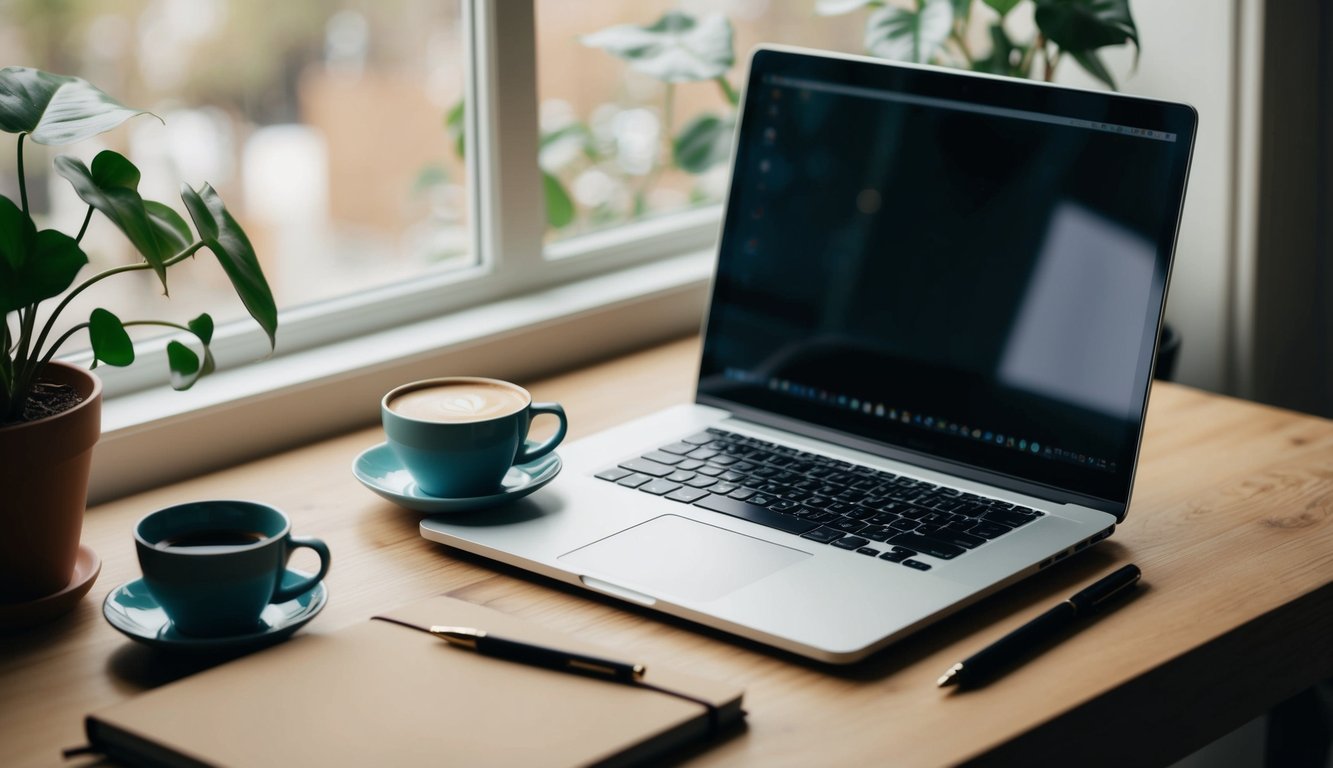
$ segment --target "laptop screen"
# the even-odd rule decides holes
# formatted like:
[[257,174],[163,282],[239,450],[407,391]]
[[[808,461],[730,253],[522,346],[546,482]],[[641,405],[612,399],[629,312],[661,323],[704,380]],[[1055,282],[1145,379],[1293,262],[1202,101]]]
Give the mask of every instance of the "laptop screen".
[[857,441],[979,469],[988,474],[1123,504],[1128,498],[1194,132],[1195,114],[1188,106],[1027,83],[778,50],[759,50],[752,60],[702,357],[699,401],[744,407],[745,413],[856,437]]

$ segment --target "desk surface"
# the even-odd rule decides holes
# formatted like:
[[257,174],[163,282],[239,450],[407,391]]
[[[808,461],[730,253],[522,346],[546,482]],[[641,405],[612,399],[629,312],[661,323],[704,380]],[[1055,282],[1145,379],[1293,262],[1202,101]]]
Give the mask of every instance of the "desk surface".
[[[418,515],[398,508],[360,487],[348,471],[357,452],[381,439],[370,429],[89,509],[82,539],[104,559],[100,579],[74,612],[54,623],[0,641],[0,765],[58,765],[60,748],[80,744],[82,715],[198,669],[198,663],[165,658],[118,635],[100,616],[100,602],[114,586],[139,576],[130,530],[141,514],[175,503],[202,498],[250,498],[274,504],[291,514],[296,533],[324,538],[333,550],[329,606],[305,631],[326,634],[387,607],[443,592],[596,639],[639,659],[682,666],[745,686],[748,729],[687,759],[702,765],[848,764],[943,764],[977,757],[1008,762],[1054,762],[1078,753],[1082,762],[1147,764],[1178,758],[1241,724],[1333,671],[1333,422],[1160,383],[1154,387],[1132,512],[1113,538],[850,668],[831,668],[575,591],[426,542],[417,535]],[[691,397],[697,342],[692,338],[531,384],[535,398],[564,402],[574,438]],[[933,682],[948,667],[1114,567],[1132,561],[1143,567],[1145,588],[1071,638],[990,687],[967,693],[943,693]]]

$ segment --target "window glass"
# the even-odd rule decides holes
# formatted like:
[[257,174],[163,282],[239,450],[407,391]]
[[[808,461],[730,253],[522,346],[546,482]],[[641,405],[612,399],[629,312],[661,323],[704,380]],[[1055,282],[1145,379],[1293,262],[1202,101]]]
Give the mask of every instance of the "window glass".
[[[71,154],[87,162],[105,147],[124,153],[142,171],[141,194],[184,212],[178,192],[181,183],[213,185],[253,242],[281,310],[474,263],[470,247],[464,166],[446,121],[450,106],[461,102],[464,86],[461,11],[457,0],[383,0],[356,2],[233,0],[143,0],[50,2],[32,0],[0,3],[0,47],[8,64],[84,77],[126,105],[153,111],[162,121],[144,115],[81,145],[48,148],[25,141],[25,164],[30,202],[41,226],[76,234],[88,209],[51,165],[55,154]],[[208,310],[219,323],[246,315],[215,258],[203,253],[167,272],[172,300],[162,300],[161,286],[149,271],[119,275],[82,294],[61,319],[64,328],[86,320],[92,307],[106,307],[126,321],[143,318],[182,321]],[[81,275],[139,259],[117,228],[97,213],[82,244],[92,263]],[[0,155],[0,193],[18,200],[13,136],[7,136]],[[61,351],[76,351],[81,338]]]
[[744,82],[749,51],[759,43],[772,42],[856,53],[863,53],[864,21],[857,15],[820,15],[811,0],[649,0],[633,3],[609,3],[590,0],[536,0],[541,146],[539,158],[546,192],[548,240],[566,238],[640,219],[720,202],[726,187],[738,91]]

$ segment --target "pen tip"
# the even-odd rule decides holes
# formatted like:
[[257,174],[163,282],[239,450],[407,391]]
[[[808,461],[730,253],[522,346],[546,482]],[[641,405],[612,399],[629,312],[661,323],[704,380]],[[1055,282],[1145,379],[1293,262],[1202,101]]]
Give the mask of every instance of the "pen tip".
[[956,664],[937,680],[937,686],[942,688],[954,685],[958,682],[957,676],[962,667],[962,664]]

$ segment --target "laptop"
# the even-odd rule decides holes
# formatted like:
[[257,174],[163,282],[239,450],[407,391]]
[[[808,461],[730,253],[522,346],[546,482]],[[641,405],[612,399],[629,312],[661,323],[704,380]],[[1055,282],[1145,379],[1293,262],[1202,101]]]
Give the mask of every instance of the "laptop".
[[1195,132],[1196,113],[1183,104],[783,47],[762,47],[752,54],[705,328],[695,401],[562,446],[563,472],[548,487],[502,509],[422,520],[420,533],[430,540],[824,662],[852,663],[989,594],[1109,537],[1128,512],[1163,307]]

